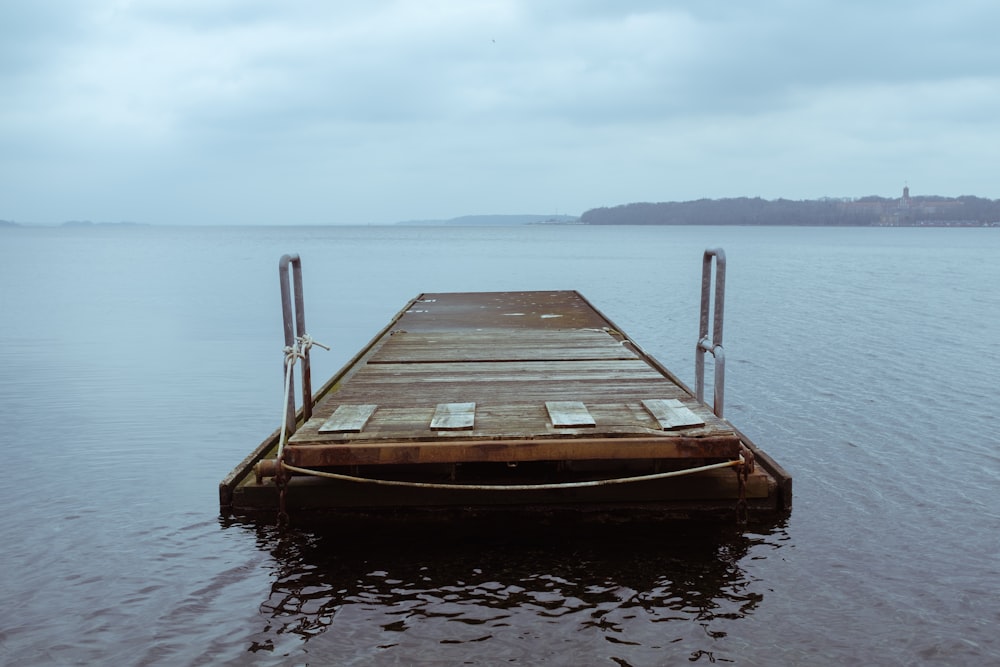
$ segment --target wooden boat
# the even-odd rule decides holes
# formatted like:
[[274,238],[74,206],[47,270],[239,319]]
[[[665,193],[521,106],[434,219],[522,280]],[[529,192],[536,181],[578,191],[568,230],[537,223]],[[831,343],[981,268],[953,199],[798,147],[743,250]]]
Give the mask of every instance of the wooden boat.
[[[408,303],[374,339],[312,397],[308,362],[311,340],[305,332],[299,257],[288,254],[280,260],[288,363],[286,424],[268,437],[220,483],[220,502],[224,512],[341,517],[364,515],[470,516],[491,512],[569,513],[609,519],[775,515],[791,509],[791,476],[722,416],[725,367],[721,336],[725,257],[721,250],[706,251],[703,275],[702,330],[697,347],[697,391],[690,390],[576,291],[421,294]],[[715,394],[712,409],[704,401],[704,353],[715,355]],[[295,411],[293,362],[302,362],[302,409]],[[712,259],[716,264],[714,330],[708,335]],[[290,266],[294,277],[294,327],[288,279]]]

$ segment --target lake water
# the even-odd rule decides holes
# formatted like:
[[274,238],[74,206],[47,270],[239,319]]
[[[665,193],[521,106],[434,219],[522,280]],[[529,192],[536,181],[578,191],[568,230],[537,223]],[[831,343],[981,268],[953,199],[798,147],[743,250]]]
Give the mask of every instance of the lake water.
[[[1000,230],[527,226],[499,228],[342,227],[203,228],[167,227],[21,228],[0,230],[0,448],[4,463],[0,629],[2,664],[512,664],[527,665],[800,664],[959,665],[1000,663],[1000,389]],[[577,289],[688,384],[692,384],[702,250],[724,247],[729,265],[726,310],[727,416],[795,476],[794,512],[784,521],[739,526],[640,526],[614,531],[535,530],[531,525],[393,535],[299,527],[282,536],[271,524],[219,517],[217,483],[275,427],[281,416],[282,336],[276,261],[286,251],[302,255],[308,330],[334,350],[312,352],[317,385],[331,375],[412,297],[423,291]]]

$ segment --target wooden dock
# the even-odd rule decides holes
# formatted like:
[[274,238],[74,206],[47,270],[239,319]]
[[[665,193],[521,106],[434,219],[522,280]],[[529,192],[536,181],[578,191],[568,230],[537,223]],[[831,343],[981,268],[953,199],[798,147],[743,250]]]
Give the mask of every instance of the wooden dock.
[[[267,439],[221,483],[222,507],[237,511],[276,510],[281,484],[289,513],[311,509],[339,511],[519,508],[660,512],[672,516],[731,515],[738,502],[754,512],[783,512],[791,507],[791,478],[732,425],[700,402],[675,376],[648,355],[576,291],[423,294],[411,301],[371,343],[317,393],[311,417],[300,423],[283,448],[283,463],[293,475],[275,485],[277,432]],[[707,470],[681,476],[682,471],[703,467]]]

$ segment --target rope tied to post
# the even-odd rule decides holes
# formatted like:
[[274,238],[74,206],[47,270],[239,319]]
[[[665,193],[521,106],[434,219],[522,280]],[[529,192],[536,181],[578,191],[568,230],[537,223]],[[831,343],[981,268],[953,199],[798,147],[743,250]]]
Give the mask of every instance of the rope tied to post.
[[[291,385],[292,370],[297,362],[301,359],[305,359],[309,349],[315,345],[329,351],[330,347],[315,340],[307,334],[296,337],[294,346],[283,347],[285,370],[284,394],[282,406],[287,406]],[[278,450],[278,458],[281,459],[287,437],[287,421],[282,414],[281,429]]]
[[283,347],[283,351],[285,355],[285,366],[293,365],[300,359],[304,359],[311,348],[315,345],[329,351],[330,347],[313,339],[309,334],[304,334],[295,338],[295,345]]
[[[291,387],[292,372],[298,360],[305,360],[310,349],[315,345],[329,351],[331,347],[314,340],[309,334],[304,334],[295,338],[295,345],[283,347],[285,371],[284,392],[282,404],[284,410],[288,404]],[[285,499],[289,474],[285,471],[284,456],[284,450],[288,435],[287,431],[288,427],[286,415],[282,414],[280,435],[276,457],[276,472],[274,481],[279,490],[279,504],[278,523],[280,527],[288,524],[288,518]]]

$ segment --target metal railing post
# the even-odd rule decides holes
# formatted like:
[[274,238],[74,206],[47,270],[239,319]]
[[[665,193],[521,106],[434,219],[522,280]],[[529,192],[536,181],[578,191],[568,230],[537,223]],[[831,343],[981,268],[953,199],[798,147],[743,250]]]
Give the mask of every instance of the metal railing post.
[[[306,335],[301,264],[298,254],[284,254],[279,261],[279,274],[281,293],[285,348],[294,348],[298,339]],[[302,378],[303,412],[304,420],[308,420],[312,413],[311,373],[308,345],[302,350]],[[286,429],[289,434],[295,431],[295,403],[294,376],[291,376],[285,419]],[[294,290],[294,306],[292,290],[289,284],[289,264],[292,270],[292,286]]]
[[[725,371],[725,358],[723,344],[723,328],[726,260],[724,251],[720,248],[706,250],[703,256],[700,323],[695,362],[696,384],[696,399],[704,404],[704,353],[709,352],[713,355],[715,363],[714,393],[712,410],[718,416],[722,418],[724,407]],[[712,292],[712,263],[715,258],[715,287],[713,320],[710,336],[709,327],[709,315],[713,305]]]

